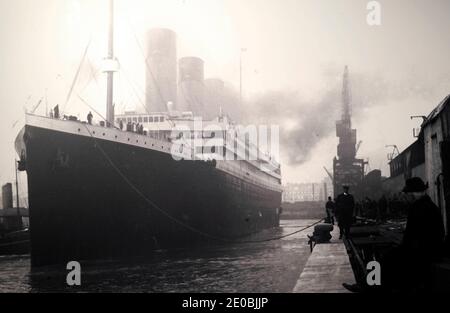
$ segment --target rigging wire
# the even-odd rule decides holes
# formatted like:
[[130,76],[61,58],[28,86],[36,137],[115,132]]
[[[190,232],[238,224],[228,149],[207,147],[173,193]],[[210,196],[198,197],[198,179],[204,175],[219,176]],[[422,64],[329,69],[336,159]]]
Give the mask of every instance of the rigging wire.
[[123,66],[119,63],[120,64],[121,72],[123,73],[126,80],[130,86],[136,98],[141,105],[144,110],[149,114],[151,114],[146,106],[144,102],[140,96],[137,89],[134,84],[132,84],[131,80],[128,74],[128,73]]
[[[119,62],[120,67],[122,72],[126,72],[127,76],[127,80],[128,79],[130,84],[135,90],[137,96],[140,100],[141,103],[144,104],[144,102],[140,96],[137,95],[140,94],[144,96],[145,98],[146,92],[143,87],[141,87],[139,83],[136,80],[132,80],[130,77],[133,75],[128,75],[130,72],[124,69],[127,67],[125,67]],[[145,109],[148,111],[148,108]]]
[[[134,38],[145,63],[147,71],[150,73],[151,77],[156,88],[159,96],[162,102],[166,105],[167,105],[167,103],[164,98],[160,87],[155,77],[144,51],[136,32],[134,28],[128,15],[127,14],[126,19],[127,21]],[[144,108],[145,111],[150,114],[149,110],[143,101],[141,100],[139,96],[137,96],[141,104]],[[187,99],[182,86],[181,86],[182,90],[182,94],[184,99],[189,103],[189,100]],[[128,79],[129,80],[127,76],[126,79]],[[131,86],[131,81],[130,84]]]
[[75,76],[71,86],[65,102],[62,108],[62,111],[60,112],[64,112],[67,105],[70,100],[71,96],[76,84],[80,73],[87,55],[90,45],[92,41],[92,37],[91,37],[88,42],[87,46],[86,47],[82,58]]
[[90,105],[89,104],[89,103],[78,94],[77,93],[77,97],[82,101],[82,103],[89,107],[89,109],[90,109],[96,113],[100,118],[106,122],[106,118],[101,114],[97,111],[96,112],[95,108]]
[[[133,84],[128,74],[126,73],[128,73],[122,65],[121,66],[121,71],[124,75],[124,76],[128,83],[131,87],[132,91],[134,92],[136,97],[143,108],[146,113],[147,111],[147,114],[152,115],[152,114],[147,107],[144,102],[139,95],[137,89]],[[158,132],[162,130],[161,129],[159,126],[160,125],[155,124],[156,127]],[[137,83],[134,84],[139,87],[137,84]]]
[[[100,68],[96,70],[95,70],[93,65],[88,55],[87,60],[89,65],[90,71],[90,73],[95,82],[98,89],[101,89],[97,77],[98,73],[102,70]],[[89,82],[90,84],[90,81]]]
[[163,104],[167,105],[167,103],[164,98],[163,94],[152,70],[149,63],[148,64],[148,59],[145,54],[144,50],[140,42],[136,32],[133,26],[132,26],[130,18],[129,18],[127,14],[126,17],[127,21],[135,39],[137,45],[141,53],[143,58],[146,65],[147,70],[150,74],[156,88],[158,94]]

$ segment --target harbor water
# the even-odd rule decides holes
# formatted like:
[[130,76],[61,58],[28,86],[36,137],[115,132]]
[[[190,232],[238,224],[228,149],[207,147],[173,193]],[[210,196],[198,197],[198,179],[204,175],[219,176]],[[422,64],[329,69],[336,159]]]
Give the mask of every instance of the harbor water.
[[[69,287],[66,283],[66,275],[70,272],[63,266],[56,266],[31,269],[29,255],[21,256],[0,256],[0,292],[150,292],[155,293],[180,292],[273,293],[291,292],[310,254],[307,235],[313,232],[311,227],[294,235],[279,240],[258,242],[221,245],[206,248],[182,249],[171,251],[157,251],[152,258],[114,261],[81,262],[81,286]],[[268,230],[247,238],[254,241],[286,235],[310,225],[317,221],[305,219],[301,220],[282,220],[279,228]]]

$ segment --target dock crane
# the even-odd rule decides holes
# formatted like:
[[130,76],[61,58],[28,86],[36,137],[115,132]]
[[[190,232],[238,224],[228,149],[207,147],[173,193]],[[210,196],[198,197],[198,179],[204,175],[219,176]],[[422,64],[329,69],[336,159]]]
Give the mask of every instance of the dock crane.
[[358,142],[356,146],[355,155],[357,154],[363,142],[362,140]]
[[391,148],[393,149],[392,153],[389,153],[388,156],[388,161],[392,161],[394,158],[400,154],[399,150],[397,146],[398,145],[386,145],[386,148]]
[[325,167],[323,167],[327,174],[333,182],[334,179],[333,176],[328,169],[324,166]]

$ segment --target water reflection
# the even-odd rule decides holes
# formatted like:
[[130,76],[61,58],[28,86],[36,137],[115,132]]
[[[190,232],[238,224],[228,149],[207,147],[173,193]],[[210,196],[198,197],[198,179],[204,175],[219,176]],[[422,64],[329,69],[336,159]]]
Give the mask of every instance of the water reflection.
[[[231,244],[192,249],[182,249],[170,251],[158,251],[151,258],[115,261],[82,262],[82,286],[74,288],[66,285],[66,276],[68,272],[64,266],[56,266],[31,269],[29,256],[9,256],[0,257],[0,292],[194,292],[291,292],[309,255],[306,234],[312,231],[310,229],[280,240],[258,243]],[[309,220],[295,220],[291,221],[283,221],[280,228],[266,231],[253,236],[248,240],[258,240],[288,234],[314,222]]]

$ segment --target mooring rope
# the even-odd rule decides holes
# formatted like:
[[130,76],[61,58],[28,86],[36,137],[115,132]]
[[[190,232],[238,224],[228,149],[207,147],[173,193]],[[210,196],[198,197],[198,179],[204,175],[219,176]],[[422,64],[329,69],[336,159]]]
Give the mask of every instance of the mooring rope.
[[161,208],[136,187],[114,163],[106,152],[97,141],[97,140],[92,134],[86,124],[84,124],[85,127],[95,144],[95,147],[98,148],[108,162],[112,167],[126,183],[128,185],[144,200],[149,204],[156,209],[165,216],[174,222],[187,229],[191,231],[207,238],[212,239],[223,242],[230,243],[259,243],[272,241],[279,240],[292,236],[316,225],[324,221],[321,219],[316,222],[301,229],[285,235],[270,238],[262,240],[241,240],[231,239],[223,237],[219,237],[205,232],[198,229],[174,217]]

